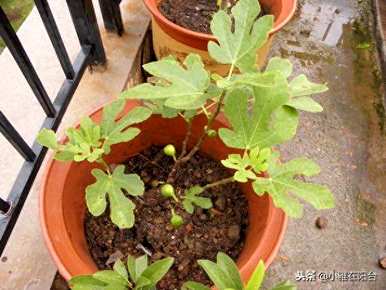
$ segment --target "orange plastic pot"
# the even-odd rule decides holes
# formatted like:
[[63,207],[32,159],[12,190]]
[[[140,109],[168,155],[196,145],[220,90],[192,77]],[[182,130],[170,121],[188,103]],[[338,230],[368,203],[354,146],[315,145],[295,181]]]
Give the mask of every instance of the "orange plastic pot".
[[[85,201],[85,187],[95,181],[90,172],[94,165],[84,162],[78,163],[72,162],[64,163],[51,159],[48,165],[40,197],[40,204],[41,224],[45,241],[52,256],[62,276],[68,280],[75,275],[95,273],[97,268],[91,257],[87,245],[84,230],[84,219],[86,210]],[[250,183],[240,185],[249,202],[249,225],[247,233],[245,246],[238,260],[238,264],[243,279],[247,280],[261,258],[267,266],[272,262],[280,246],[287,224],[287,218],[283,211],[274,207],[272,201],[268,195],[259,198],[252,190]],[[181,144],[186,131],[186,125],[182,118],[164,119],[156,115],[154,115],[138,126],[142,131],[140,135],[128,144],[124,143],[113,146],[111,153],[106,160],[110,163],[120,163],[137,153],[152,145]],[[207,138],[202,147],[201,151],[216,160],[224,159],[230,153],[235,151],[226,147],[219,138]],[[193,123],[193,131],[189,146],[195,142],[202,131],[206,121],[204,116],[198,116]],[[93,120],[97,121],[101,119],[102,107],[90,115]],[[137,106],[137,102],[130,102],[126,107],[126,112]],[[224,127],[224,123],[218,120],[214,122],[214,128]]]
[[[217,63],[209,56],[207,49],[208,42],[216,40],[214,36],[210,34],[201,33],[190,30],[173,23],[164,16],[162,14],[158,8],[158,5],[161,0],[143,0],[152,16],[153,48],[158,59],[169,55],[173,55],[182,61],[189,53],[197,53],[202,57],[207,69],[214,72],[224,75],[229,71],[228,66]],[[275,20],[273,29],[270,33],[269,41],[258,51],[258,66],[261,67],[265,64],[271,45],[275,33],[287,24],[293,16],[296,10],[297,0],[259,0],[260,4],[271,14],[274,15]]]

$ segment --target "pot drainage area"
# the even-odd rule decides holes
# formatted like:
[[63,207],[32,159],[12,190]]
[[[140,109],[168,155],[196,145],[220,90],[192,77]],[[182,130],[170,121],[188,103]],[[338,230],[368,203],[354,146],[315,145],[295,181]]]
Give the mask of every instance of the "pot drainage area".
[[[279,253],[268,272],[265,287],[269,288],[278,281],[289,280],[296,282],[298,289],[329,289],[384,290],[386,286],[386,271],[379,267],[379,258],[386,255],[386,127],[384,99],[386,76],[382,76],[377,57],[377,48],[374,38],[374,18],[371,0],[300,0],[296,17],[276,37],[271,55],[287,57],[294,63],[296,73],[306,73],[314,82],[327,82],[330,89],[328,93],[315,97],[324,106],[324,112],[319,114],[302,114],[300,127],[296,139],[281,148],[284,159],[304,155],[318,162],[323,170],[315,181],[328,185],[336,196],[336,209],[319,213],[309,207],[305,209],[304,217],[298,220],[290,219],[288,229]],[[344,281],[332,280],[330,274],[343,274],[351,272],[371,275],[375,281],[360,282]],[[52,290],[67,290],[66,284],[58,277],[55,281]],[[307,274],[310,281],[304,281]]]

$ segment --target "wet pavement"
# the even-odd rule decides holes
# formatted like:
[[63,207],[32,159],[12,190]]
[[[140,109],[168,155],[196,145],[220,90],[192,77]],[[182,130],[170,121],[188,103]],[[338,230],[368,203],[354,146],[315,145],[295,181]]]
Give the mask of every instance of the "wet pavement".
[[[304,155],[318,162],[322,169],[322,173],[312,180],[328,185],[336,195],[336,209],[318,212],[307,206],[303,219],[291,220],[278,257],[269,269],[265,286],[270,286],[279,281],[291,280],[297,283],[298,289],[375,290],[386,290],[386,270],[382,270],[378,265],[378,257],[386,255],[386,126],[384,103],[381,73],[377,65],[376,48],[372,35],[373,23],[369,0],[308,0],[299,2],[299,8],[296,16],[275,39],[272,54],[287,57],[293,62],[297,73],[306,73],[313,81],[327,82],[330,90],[326,93],[315,98],[323,105],[324,111],[319,114],[301,113],[301,124],[297,136],[292,142],[282,146],[283,156],[289,158]],[[327,227],[321,230],[314,225],[318,216],[325,216],[328,221]],[[301,277],[308,274],[311,281],[296,281],[297,274]],[[375,274],[375,281],[359,281],[373,278]]]

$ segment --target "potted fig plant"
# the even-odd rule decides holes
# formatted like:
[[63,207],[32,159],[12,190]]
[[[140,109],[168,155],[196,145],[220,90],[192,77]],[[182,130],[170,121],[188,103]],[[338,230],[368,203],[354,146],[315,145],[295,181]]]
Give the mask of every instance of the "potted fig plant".
[[[246,23],[242,30],[216,35],[220,42],[208,44],[214,49],[208,50],[215,59],[221,58],[230,68],[226,77],[207,72],[199,55],[189,54],[182,64],[172,57],[144,65],[144,69],[154,76],[151,83],[142,84],[123,92],[120,98],[82,119],[79,125],[66,131],[67,138],[57,141],[54,131],[42,130],[38,138],[41,144],[54,150],[53,158],[49,164],[41,195],[41,214],[44,237],[62,275],[68,280],[74,276],[94,273],[99,269],[111,269],[117,260],[147,254],[153,262],[170,257],[174,259],[174,265],[157,284],[158,289],[179,289],[187,279],[210,285],[210,281],[196,261],[204,259],[213,260],[218,252],[224,252],[237,260],[242,280],[247,282],[261,259],[268,267],[276,254],[286,226],[286,215],[297,218],[302,216],[302,200],[321,210],[334,207],[334,197],[327,187],[302,180],[297,177],[317,175],[320,169],[314,162],[304,157],[281,162],[279,151],[273,147],[289,140],[295,135],[298,124],[298,110],[318,112],[323,108],[309,96],[326,91],[327,86],[310,82],[303,74],[292,78],[292,64],[286,59],[272,58],[263,72],[256,68],[256,42],[264,40],[265,30],[255,29],[257,20]],[[235,8],[249,9],[250,0],[239,0]],[[212,21],[213,31],[220,31],[218,22]],[[245,36],[238,39],[239,45],[235,46],[236,32]]]
[[[256,52],[258,56],[257,61],[258,66],[261,67],[266,63],[266,59],[270,49],[274,34],[287,24],[292,17],[296,9],[297,0],[251,0],[244,4],[249,7],[235,6],[238,0],[143,0],[145,4],[152,16],[152,23],[153,45],[155,53],[158,59],[162,58],[169,55],[173,55],[181,61],[190,53],[194,53],[200,55],[207,69],[224,76],[229,70],[229,66],[220,59],[211,57],[208,51],[208,42],[217,40],[216,36],[221,32],[212,30],[225,28],[224,32],[232,27],[232,22],[236,15],[240,22],[235,24],[234,28],[237,30],[243,26],[245,21],[254,21],[259,18],[256,25],[263,26],[265,30],[265,34],[260,35],[269,39],[259,46]],[[210,24],[212,19],[218,24],[214,28]]]

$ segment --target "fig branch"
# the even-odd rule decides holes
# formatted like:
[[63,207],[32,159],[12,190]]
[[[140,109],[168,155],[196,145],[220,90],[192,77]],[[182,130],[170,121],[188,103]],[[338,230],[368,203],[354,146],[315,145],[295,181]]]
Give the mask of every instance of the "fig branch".
[[[224,90],[221,95],[217,104],[215,112],[209,117],[207,125],[204,130],[204,131],[199,138],[197,143],[196,144],[188,154],[180,159],[180,163],[184,163],[190,160],[190,159],[200,148],[208,133],[212,128],[213,123],[219,114],[221,110],[221,108],[223,104],[226,93]],[[230,79],[233,73],[235,67],[234,64],[232,64],[228,73],[227,80],[231,80]]]
[[[198,152],[203,142],[207,136],[209,131],[212,129],[213,122],[220,112],[221,108],[221,104],[222,104],[225,96],[224,92],[221,96],[215,112],[211,115],[208,121],[207,125],[199,138],[197,142],[190,152],[186,155],[181,154],[180,156],[175,162],[168,176],[167,181],[168,183],[172,183],[174,182],[178,167],[182,164],[185,163],[190,160],[193,155],[197,152]],[[185,152],[186,150],[186,145],[184,146],[188,141],[191,135],[191,131],[192,129],[191,125],[188,125],[188,129],[184,140],[183,147],[183,151],[185,147]]]
[[235,180],[233,176],[231,177],[225,178],[220,180],[206,185],[202,187],[203,189],[204,190],[205,190],[215,187],[223,185],[230,183],[235,182]]
[[179,159],[183,157],[184,157],[185,153],[186,155],[187,149],[187,145],[189,140],[192,133],[192,118],[189,118],[188,122],[187,120],[187,132],[183,141],[182,145],[182,149],[181,153],[179,157]]
[[110,167],[103,158],[102,156],[100,159],[96,160],[97,163],[102,164],[105,170],[108,174],[109,175],[111,175],[111,172]]
[[198,140],[196,144],[192,149],[187,155],[182,157],[179,161],[179,163],[184,163],[190,160],[190,159],[200,148],[202,144],[207,136],[209,131],[212,129],[213,123],[220,112],[221,111],[221,107],[225,97],[225,93],[222,93],[222,94],[217,105],[216,110],[210,117],[208,121],[207,125]]
[[[199,138],[197,142],[190,152],[186,156],[185,154],[188,141],[192,133],[192,119],[189,119],[188,123],[188,127],[187,132],[183,144],[182,152],[180,156],[175,162],[171,170],[167,179],[167,183],[172,183],[175,181],[175,177],[178,167],[182,164],[190,160],[191,157],[197,152],[198,152],[201,146],[208,134],[212,129],[213,123],[219,114],[225,98],[226,93],[227,92],[223,91],[220,97],[216,107],[215,112],[211,114],[205,127],[203,132]],[[234,70],[235,66],[232,64],[228,73],[227,80],[230,80]]]

